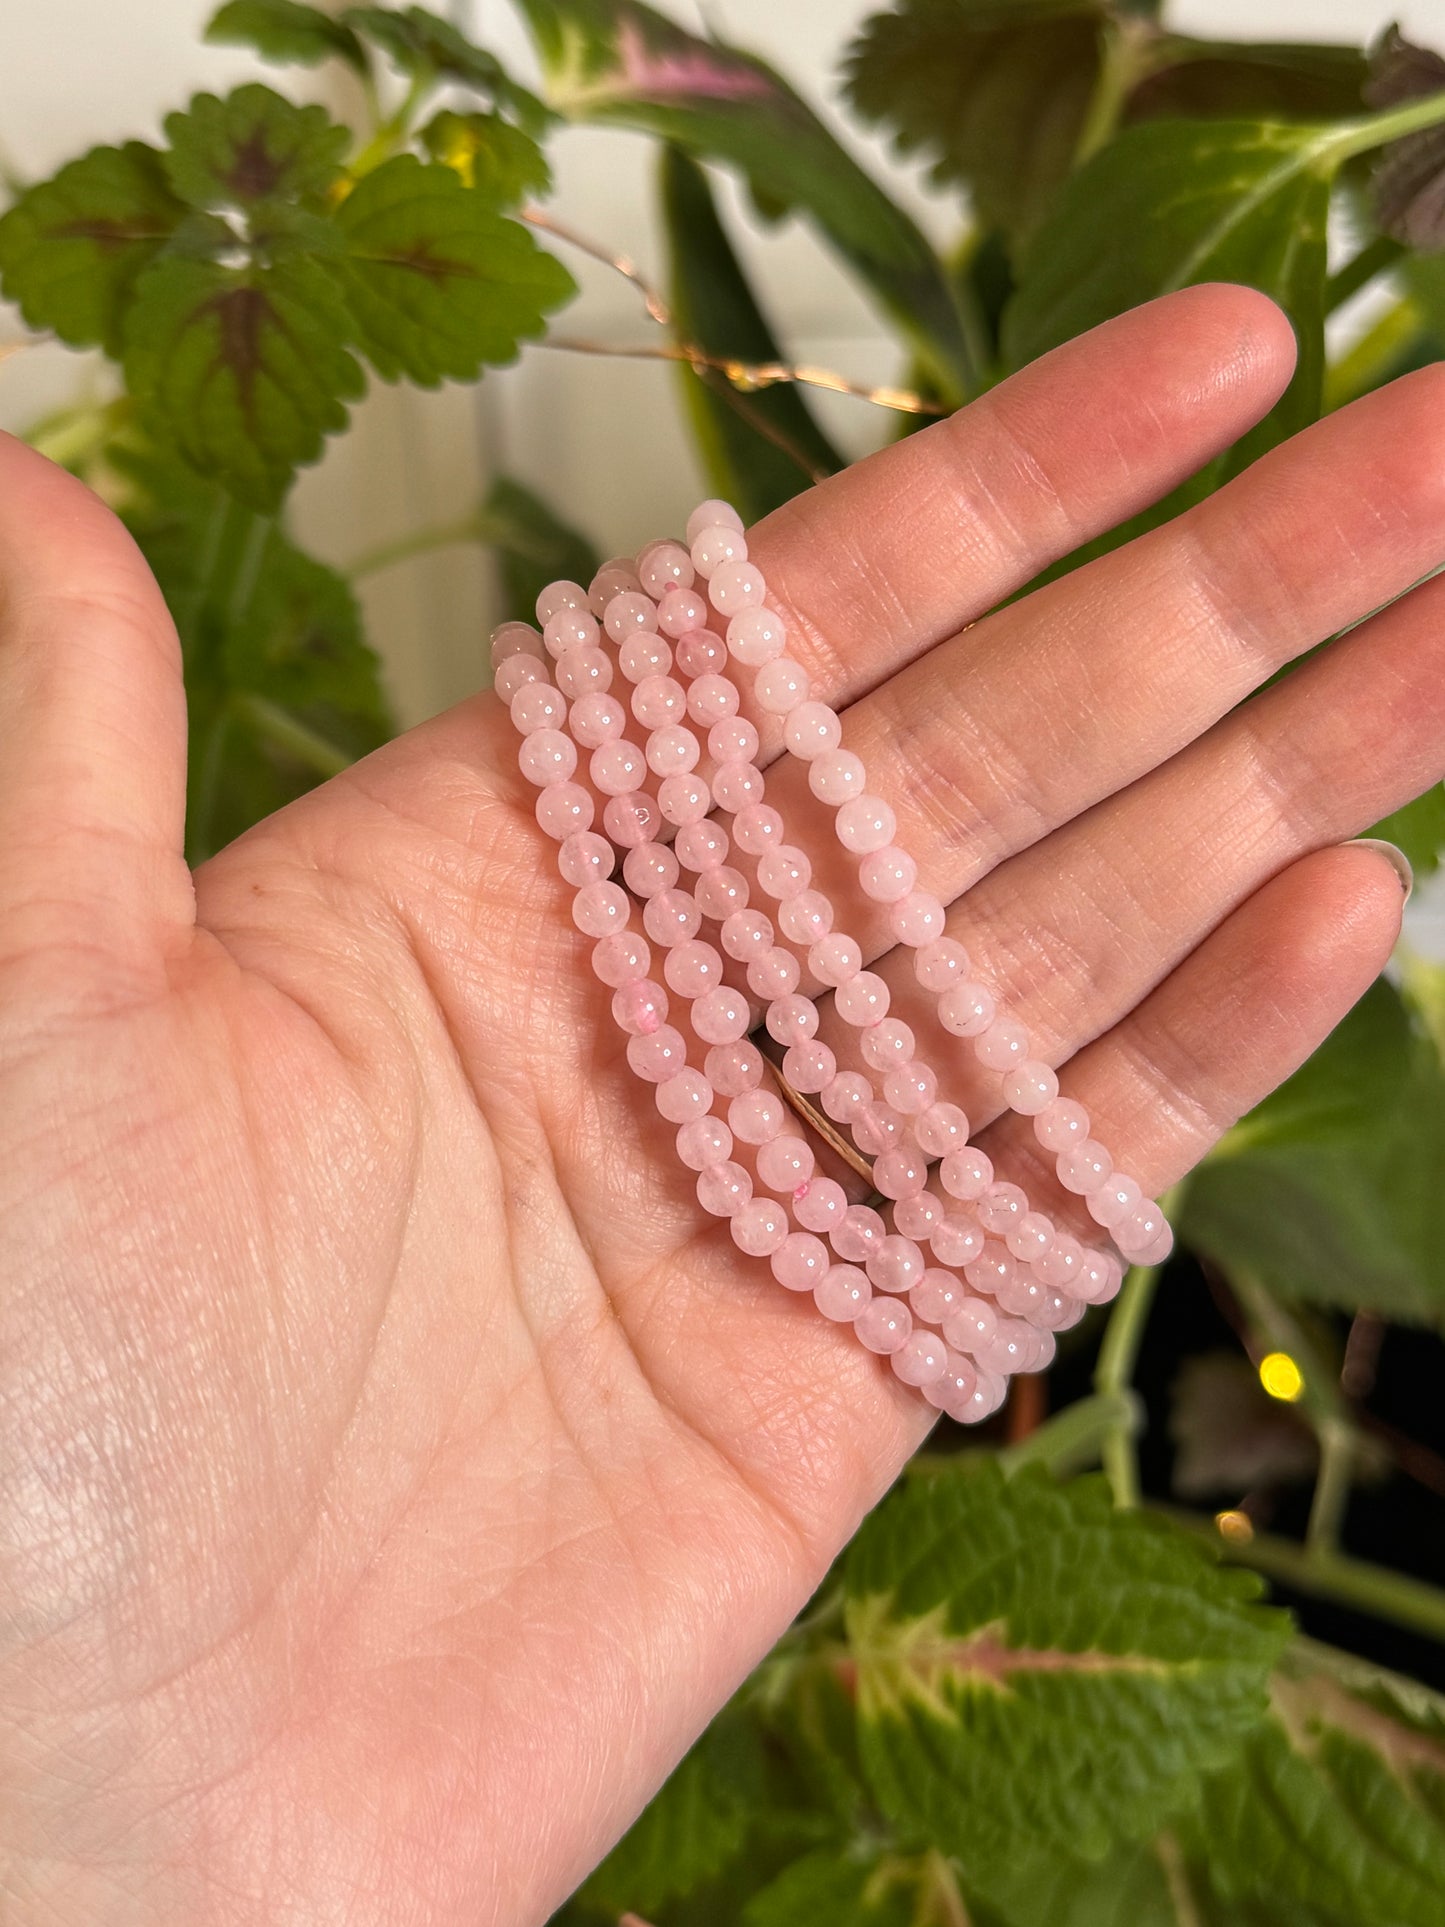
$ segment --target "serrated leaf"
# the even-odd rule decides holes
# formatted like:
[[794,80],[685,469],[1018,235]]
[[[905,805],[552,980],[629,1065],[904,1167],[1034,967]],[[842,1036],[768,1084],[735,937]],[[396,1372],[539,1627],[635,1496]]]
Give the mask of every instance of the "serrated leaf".
[[1197,40],[1170,34],[1162,36],[1147,74],[1131,89],[1123,115],[1127,122],[1170,116],[1227,119],[1249,116],[1267,120],[1326,120],[1360,112],[1368,64],[1358,48],[1340,45]]
[[1103,0],[1000,0],[979,7],[960,0],[904,0],[891,11],[872,16],[849,49],[845,60],[846,96],[864,121],[889,128],[899,153],[927,155],[935,182],[966,184],[982,223],[1018,233],[1032,226],[1071,167],[1099,77],[1102,38],[1110,11]]
[[249,83],[223,98],[204,93],[193,97],[185,111],[169,114],[163,123],[171,146],[164,163],[171,186],[180,198],[198,209],[252,209],[268,201],[321,203],[328,190],[340,179],[342,158],[350,141],[349,131],[318,105],[297,106],[261,83]]
[[267,61],[312,66],[327,58],[338,57],[364,75],[370,67],[364,49],[354,31],[317,7],[301,4],[299,0],[228,0],[209,21],[203,37],[212,43],[249,45]]
[[151,263],[188,212],[169,187],[160,152],[138,141],[119,147],[98,147],[62,168],[53,178],[26,190],[0,220],[0,287],[34,330],[51,331],[72,346],[100,345],[112,357],[120,353],[122,319],[137,276]]
[[552,185],[551,169],[540,147],[528,134],[496,114],[458,113],[444,109],[423,127],[420,138],[433,159],[450,167],[468,187],[498,207],[514,207],[530,192],[545,194]]
[[1020,1838],[1096,1857],[1120,1839],[1142,1838],[1195,1797],[1201,1772],[1224,1763],[1263,1714],[1267,1673],[1287,1637],[1284,1617],[1251,1604],[1259,1588],[1211,1563],[1192,1539],[1158,1520],[1114,1510],[1105,1482],[1093,1477],[1058,1486],[1036,1467],[1006,1480],[994,1461],[903,1484],[865,1524],[847,1557],[848,1638],[856,1673],[863,1762],[879,1804],[899,1824],[918,1829],[986,1886],[990,1869],[1006,1865]]
[[378,6],[353,6],[343,9],[339,17],[343,25],[364,36],[384,52],[401,71],[416,80],[450,79],[475,87],[533,131],[541,131],[553,116],[536,96],[513,80],[493,53],[473,43],[447,19],[418,5],[397,9]]
[[1382,978],[1300,1070],[1228,1133],[1190,1181],[1180,1223],[1184,1237],[1224,1267],[1248,1270],[1279,1296],[1378,1312],[1405,1320],[1437,1323],[1445,1312],[1445,1199],[1439,1179],[1445,1164],[1445,1077],[1433,1043],[1414,1026],[1396,988]]
[[[794,386],[783,384],[748,395],[733,388],[720,373],[710,381],[684,365],[677,373],[712,487],[752,523],[843,464]],[[782,354],[728,241],[702,168],[670,144],[660,155],[661,204],[669,257],[669,296],[680,336],[712,355],[757,364],[781,360]]]
[[1118,1847],[1101,1860],[1087,1861],[1023,1840],[1010,1865],[993,1870],[985,1901],[1002,1927],[1205,1927],[1204,1920],[1181,1905],[1171,1840]]
[[[1427,251],[1445,246],[1445,128],[1434,126],[1417,131],[1383,148],[1375,164],[1372,181],[1376,214],[1381,229],[1413,248]],[[1368,105],[1383,108],[1436,94],[1445,88],[1445,58],[1432,50],[1411,43],[1392,24],[1372,51],[1369,77],[1364,90]]]
[[798,210],[809,217],[924,357],[944,390],[958,399],[976,385],[978,372],[956,301],[940,263],[918,228],[853,160],[787,82],[763,60],[716,40],[701,40],[636,0],[520,0],[520,9],[536,41],[552,105],[569,119],[638,129],[674,143],[696,158],[715,160],[744,174],[760,205]]
[[241,500],[264,512],[278,507],[297,465],[316,459],[326,434],[346,424],[345,400],[361,393],[364,384],[360,367],[345,346],[353,327],[332,279],[321,266],[303,256],[289,256],[267,267],[229,268],[208,260],[158,260],[139,278],[126,322],[125,365],[128,386],[149,420],[201,474],[217,478]]
[[1173,289],[1211,280],[1252,284],[1281,303],[1295,326],[1300,348],[1296,372],[1282,400],[1233,451],[1225,471],[1230,473],[1319,416],[1322,395],[1326,230],[1335,139],[1331,129],[1246,121],[1212,122],[1161,121],[1124,130],[1066,184],[1022,260],[1018,289],[1005,315],[1004,343],[1010,365],[1017,367],[1114,315]]
[[1437,871],[1445,851],[1445,785],[1437,784],[1423,795],[1375,825],[1368,834],[1393,842],[1403,851],[1413,868],[1417,882]]
[[512,619],[534,621],[536,601],[543,587],[559,579],[588,583],[600,565],[600,557],[588,538],[561,520],[539,496],[506,476],[496,478],[482,507],[482,523],[501,570],[506,615]]
[[946,1867],[924,1869],[916,1858],[873,1852],[842,1853],[836,1850],[818,1851],[795,1862],[751,1900],[742,1914],[741,1927],[935,1927],[944,1927],[945,1916],[928,1908],[923,1884],[929,1874],[948,1879]]
[[360,349],[385,380],[404,375],[426,387],[447,379],[473,379],[484,364],[500,365],[515,359],[522,338],[543,333],[546,313],[569,298],[576,286],[565,266],[537,247],[527,229],[499,214],[484,197],[468,190],[450,167],[399,154],[363,176],[334,217],[344,246],[333,267],[344,290]]

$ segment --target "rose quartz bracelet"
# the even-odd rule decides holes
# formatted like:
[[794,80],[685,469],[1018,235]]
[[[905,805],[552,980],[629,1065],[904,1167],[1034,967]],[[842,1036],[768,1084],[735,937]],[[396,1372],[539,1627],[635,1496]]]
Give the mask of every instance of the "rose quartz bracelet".
[[[888,1015],[888,992],[811,882],[811,866],[771,805],[730,662],[751,670],[754,705],[781,717],[785,750],[807,762],[812,793],[838,809],[838,839],[858,857],[863,895],[888,906],[892,935],[914,952],[917,981],[935,993],[944,1030],[973,1039],[981,1062],[1003,1073],[1003,1098],[1056,1154],[1059,1177],[1130,1258],[1158,1263],[1171,1242],[1162,1215],[1090,1135],[1084,1107],[1060,1097],[1054,1072],[1030,1053],[1026,1033],[969,974],[967,952],[944,934],[944,906],[916,888],[916,865],[897,844],[892,810],[868,792],[862,762],[841,747],[842,720],[810,695],[806,672],[784,654],[786,637],[732,508],[709,501],[688,520],[688,548],[668,541],[603,566],[590,588],[556,582],[538,600],[543,632],[508,623],[493,635],[494,685],[524,737],[519,765],[538,787],[537,822],[559,842],[559,869],[577,889],[573,920],[595,939],[594,968],[609,986],[632,1068],[651,1083],[705,1208],[726,1219],[739,1250],[768,1258],[775,1276],[853,1330],[937,1407],[968,1421],[996,1410],[1011,1371],[1040,1369],[1052,1357],[1052,1334],[1116,1291],[1123,1269],[1111,1253],[1091,1252],[1032,1209],[1021,1188],[997,1181],[960,1108],[939,1100],[937,1074],[919,1058],[911,1028]],[[893,1212],[894,1226],[817,1172],[812,1146],[785,1130],[786,1108],[764,1085],[764,1059],[746,1037],[751,1007],[700,930],[707,919],[765,1010],[766,1028],[785,1049],[783,1080],[851,1130]],[[863,1072],[839,1070],[833,1051],[817,1041],[818,1008],[798,991],[801,964],[750,898],[714,809],[725,811],[788,940],[804,948],[813,980],[833,988],[836,1013],[857,1032],[864,1063],[884,1076],[881,1100]],[[650,948],[630,927],[633,902],[614,882],[617,844],[648,935],[666,950],[663,974],[707,1049],[702,1070],[689,1065],[687,1039],[668,1022],[668,991],[649,977]],[[649,734],[641,746],[627,734],[627,708]],[[615,694],[612,642],[631,699]],[[580,750],[587,753],[591,789],[574,780]],[[753,1173],[732,1155],[740,1143],[753,1148]],[[603,836],[594,834],[595,791],[603,795]],[[725,639],[708,627],[709,606],[727,622]],[[934,1157],[947,1199],[927,1188]],[[682,867],[697,875],[692,890],[678,888]],[[726,1121],[712,1113],[716,1097],[728,1099]],[[755,1196],[756,1180],[781,1198]]]

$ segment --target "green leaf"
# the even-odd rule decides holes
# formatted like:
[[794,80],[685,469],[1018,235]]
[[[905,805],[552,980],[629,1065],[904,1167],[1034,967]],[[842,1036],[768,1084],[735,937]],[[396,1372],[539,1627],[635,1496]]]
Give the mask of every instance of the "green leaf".
[[1350,46],[1198,40],[1170,34],[1162,37],[1149,62],[1151,70],[1130,91],[1123,115],[1128,122],[1167,116],[1216,119],[1329,120],[1360,112],[1368,64],[1359,49]]
[[367,172],[341,204],[335,218],[345,248],[334,264],[355,325],[357,344],[384,380],[404,375],[427,387],[446,379],[473,379],[484,363],[496,365],[515,359],[521,338],[543,333],[546,313],[576,292],[567,268],[537,247],[527,229],[499,214],[484,196],[469,191],[451,168],[404,153]]
[[351,6],[342,10],[339,21],[380,48],[401,71],[417,81],[449,79],[474,87],[533,131],[541,131],[553,117],[545,105],[527,89],[514,82],[495,55],[472,42],[445,18],[418,5],[399,9],[376,6]]
[[552,185],[551,169],[539,145],[527,134],[496,114],[458,113],[444,109],[421,130],[421,141],[433,159],[450,167],[468,187],[498,207],[514,207],[530,193],[546,194]]
[[987,1901],[999,1914],[1005,1927],[1206,1927],[1200,1915],[1179,1905],[1177,1851],[1170,1836],[1149,1844],[1118,1847],[1101,1860],[1085,1861],[1054,1848],[1041,1849],[1024,1839],[1010,1864],[994,1870],[987,1887]]
[[167,115],[164,125],[171,146],[164,163],[174,193],[194,207],[207,210],[239,208],[250,210],[267,201],[308,201],[318,205],[340,176],[350,133],[318,105],[299,107],[264,85],[252,82],[221,98],[206,93],[193,97],[185,111]]
[[[719,372],[708,378],[683,365],[677,372],[711,486],[752,523],[844,463],[817,426],[796,386],[785,383],[750,395],[740,392]],[[704,171],[678,148],[667,145],[659,156],[663,221],[669,249],[669,295],[680,337],[713,355],[758,364],[784,358],[743,273],[720,220]]]
[[1445,785],[1436,784],[1422,796],[1393,813],[1373,827],[1369,834],[1395,843],[1404,853],[1411,864],[1418,881],[1436,872],[1445,851]]
[[125,367],[128,386],[159,437],[166,439],[202,474],[215,477],[251,507],[268,512],[280,504],[297,465],[317,459],[326,433],[346,424],[344,400],[363,391],[363,373],[345,345],[353,326],[333,280],[317,262],[293,255],[267,267],[227,268],[213,261],[174,258],[157,261],[141,275],[126,321]]
[[933,1921],[944,1927],[945,1915],[927,1909],[924,1882],[929,1876],[950,1879],[947,1868],[933,1855],[927,1870],[918,1862],[898,1855],[818,1851],[795,1862],[750,1901],[742,1915],[741,1927],[926,1927]]
[[904,0],[894,10],[872,16],[846,53],[846,96],[863,120],[890,129],[899,153],[930,156],[934,180],[943,185],[962,183],[970,189],[980,221],[1016,233],[1031,228],[1071,168],[1099,78],[1102,39],[1109,10],[1102,0],[994,0],[993,4],[971,5],[962,0]]
[[1332,129],[1267,123],[1162,121],[1125,130],[1065,185],[1049,218],[1031,239],[1003,328],[1008,359],[1015,368],[1127,308],[1183,286],[1217,280],[1249,283],[1275,298],[1290,316],[1299,339],[1299,365],[1282,401],[1235,449],[1228,468],[1234,470],[1317,417],[1321,407],[1326,225],[1336,144]]
[[718,41],[698,39],[637,0],[519,0],[537,45],[552,105],[569,119],[636,129],[672,142],[697,158],[717,161],[745,175],[760,206],[803,211],[849,265],[926,361],[946,392],[957,399],[978,384],[978,362],[941,264],[917,227],[853,160],[789,84],[762,60]]
[[539,497],[511,478],[499,477],[494,483],[482,508],[482,522],[499,563],[508,618],[535,622],[537,598],[544,587],[558,579],[588,583],[600,565],[600,556],[587,538],[559,519]]
[[1213,1564],[1192,1538],[1158,1520],[1114,1510],[1105,1482],[1093,1477],[1059,1486],[1037,1467],[1006,1480],[994,1461],[902,1485],[864,1525],[847,1561],[849,1643],[856,1672],[863,1761],[879,1804],[897,1823],[924,1834],[986,1888],[991,1871],[1007,1866],[1021,1839],[1097,1858],[1119,1839],[1142,1838],[1195,1797],[1201,1772],[1225,1763],[1264,1712],[1266,1676],[1287,1635],[1284,1617],[1252,1605],[1259,1586]]
[[1438,1322],[1445,1310],[1445,1197],[1439,1179],[1445,1164],[1445,1075],[1432,1041],[1414,1025],[1395,987],[1382,978],[1300,1070],[1234,1128],[1193,1176],[1186,1194],[1180,1230],[1187,1241],[1222,1265],[1250,1272],[1279,1296],[1376,1311],[1399,1319]]
[[362,44],[352,30],[317,7],[301,4],[299,0],[226,0],[208,24],[203,37],[209,42],[248,45],[268,61],[313,66],[330,57],[339,58],[364,75],[370,66]]
[[34,330],[51,331],[72,346],[101,345],[113,358],[120,354],[122,319],[137,276],[150,264],[188,212],[172,192],[158,151],[138,141],[119,147],[99,147],[65,166],[51,179],[26,190],[0,220],[0,287]]

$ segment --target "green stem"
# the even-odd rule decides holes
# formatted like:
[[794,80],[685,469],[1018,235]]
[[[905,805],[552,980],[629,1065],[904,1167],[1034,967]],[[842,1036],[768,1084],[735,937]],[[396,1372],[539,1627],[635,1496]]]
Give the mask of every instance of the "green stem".
[[414,77],[403,99],[395,111],[383,121],[351,162],[351,173],[358,177],[370,171],[392,155],[405,142],[411,131],[412,118],[418,105],[434,85],[434,76],[424,70]]
[[233,697],[232,708],[245,716],[277,747],[324,779],[334,776],[350,766],[354,759],[343,750],[267,699],[253,693]]
[[[1094,1375],[1095,1392],[1100,1396],[1119,1398],[1130,1388],[1133,1372],[1160,1273],[1160,1267],[1132,1267],[1126,1277],[1107,1326]],[[1133,1430],[1117,1424],[1109,1428],[1102,1441],[1102,1461],[1118,1508],[1135,1508],[1140,1497],[1137,1457]]]
[[1329,129],[1322,143],[1322,155],[1336,165],[1373,149],[1445,121],[1445,91],[1375,114],[1340,123]]
[[1050,1416],[1028,1437],[998,1452],[999,1463],[1010,1473],[1030,1463],[1043,1463],[1055,1477],[1064,1478],[1096,1466],[1109,1439],[1117,1434],[1133,1438],[1141,1428],[1144,1408],[1137,1394],[1128,1388],[1110,1392],[1097,1392]]
[[453,545],[499,540],[515,532],[510,525],[504,525],[477,509],[465,517],[450,523],[429,526],[379,544],[363,552],[343,567],[343,572],[353,581],[422,554]]
[[1322,1423],[1318,1429],[1320,1461],[1306,1529],[1306,1543],[1312,1550],[1333,1552],[1337,1548],[1342,1524],[1349,1499],[1357,1446],[1357,1435],[1353,1425],[1332,1420]]
[[1137,29],[1128,23],[1117,23],[1102,28],[1099,70],[1084,122],[1075,146],[1073,164],[1077,169],[1114,136],[1129,91],[1148,70],[1148,50]]
[[1325,290],[1325,314],[1330,315],[1378,275],[1392,267],[1407,252],[1402,244],[1389,235],[1376,236],[1327,279]]

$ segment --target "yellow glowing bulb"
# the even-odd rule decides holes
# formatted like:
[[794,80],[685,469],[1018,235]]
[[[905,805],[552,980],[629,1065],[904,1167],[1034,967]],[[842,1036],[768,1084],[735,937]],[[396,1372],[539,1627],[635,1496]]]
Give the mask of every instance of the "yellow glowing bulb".
[[1299,1398],[1304,1388],[1303,1376],[1296,1362],[1287,1353],[1273,1352],[1262,1359],[1258,1368],[1260,1383],[1271,1397],[1286,1402],[1293,1402]]
[[1215,1524],[1221,1536],[1235,1544],[1249,1543],[1254,1534],[1253,1524],[1248,1515],[1241,1510],[1225,1510],[1215,1515]]

